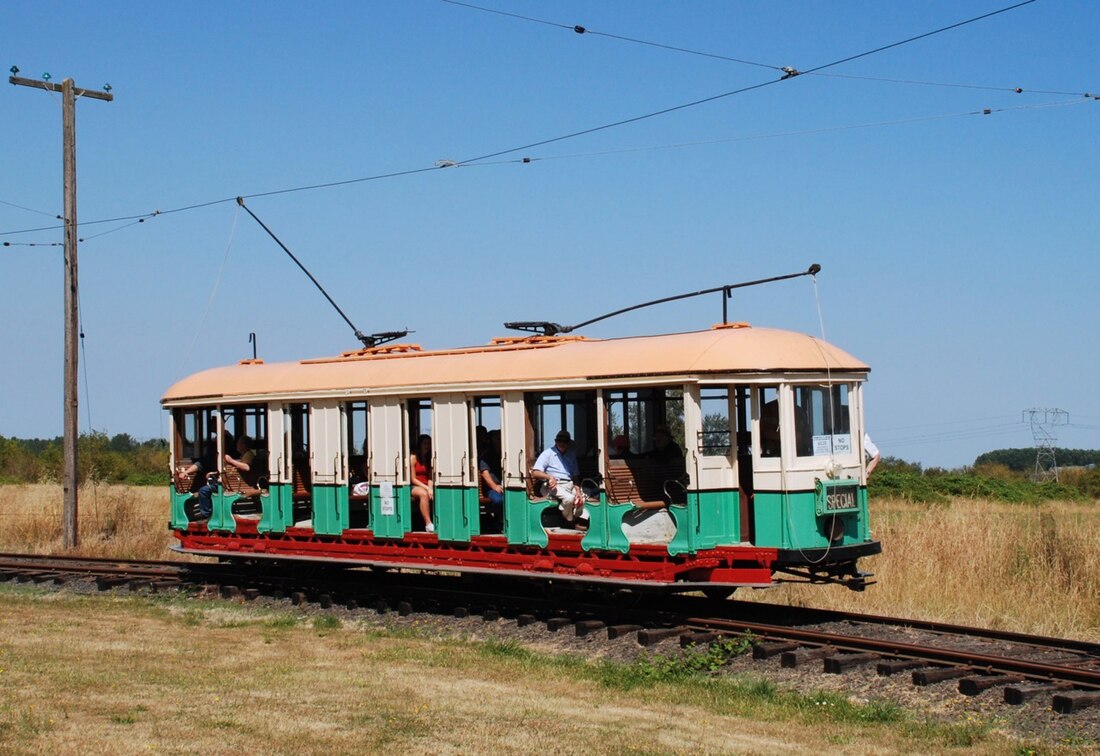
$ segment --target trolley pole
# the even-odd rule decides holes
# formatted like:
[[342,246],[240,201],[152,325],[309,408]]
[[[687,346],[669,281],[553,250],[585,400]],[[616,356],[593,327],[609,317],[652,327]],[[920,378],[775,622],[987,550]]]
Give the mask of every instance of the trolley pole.
[[72,78],[65,78],[60,86],[47,80],[30,80],[13,75],[8,79],[11,84],[43,89],[62,93],[64,190],[64,293],[65,321],[64,376],[63,507],[62,517],[63,545],[65,549],[75,548],[78,543],[78,480],[77,469],[78,415],[78,342],[79,324],[78,301],[78,244],[76,170],[75,97],[88,97],[112,102],[113,96],[107,92],[91,91],[75,87]]

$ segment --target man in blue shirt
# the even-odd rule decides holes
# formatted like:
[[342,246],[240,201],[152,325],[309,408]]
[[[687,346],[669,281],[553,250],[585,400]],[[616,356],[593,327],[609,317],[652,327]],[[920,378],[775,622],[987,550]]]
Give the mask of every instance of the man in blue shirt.
[[580,472],[576,457],[571,448],[572,439],[568,431],[560,430],[555,437],[555,443],[540,454],[532,469],[532,476],[537,480],[545,481],[548,497],[558,502],[561,511],[567,522],[572,522],[577,519],[587,522],[589,515],[584,509],[585,496],[580,485]]

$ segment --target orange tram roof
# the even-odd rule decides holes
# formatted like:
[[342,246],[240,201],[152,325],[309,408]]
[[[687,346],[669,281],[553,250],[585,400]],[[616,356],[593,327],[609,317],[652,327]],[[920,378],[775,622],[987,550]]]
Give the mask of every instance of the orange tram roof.
[[744,373],[826,372],[869,372],[869,366],[836,347],[812,336],[789,331],[732,324],[697,332],[609,339],[590,339],[580,336],[500,338],[485,346],[432,351],[410,344],[392,344],[345,353],[338,357],[269,364],[256,360],[244,360],[238,365],[210,369],[184,378],[169,388],[161,400],[164,404],[205,399],[342,392],[396,393],[403,388],[431,386],[441,389],[499,385],[532,385],[622,378]]

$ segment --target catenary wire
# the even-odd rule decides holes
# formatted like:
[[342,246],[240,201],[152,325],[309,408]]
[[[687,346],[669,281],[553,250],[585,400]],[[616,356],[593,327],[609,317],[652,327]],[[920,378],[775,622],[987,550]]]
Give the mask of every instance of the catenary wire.
[[61,218],[58,214],[42,211],[11,202],[0,200],[0,204],[11,207],[27,211],[33,213],[57,219]]
[[618,40],[697,56],[710,58],[752,66],[782,71],[781,66],[742,59],[646,40],[605,32],[598,31],[581,25],[571,25],[499,10],[455,0],[441,0],[446,3],[488,13],[500,15],[573,31],[579,34],[590,34]]
[[[740,142],[814,135],[851,130],[886,127],[974,116],[987,116],[991,114],[1077,105],[1089,101],[1075,97],[1070,100],[964,111],[950,113],[801,130],[756,134],[706,140],[557,155],[517,158],[479,163],[474,165],[444,160],[439,161],[432,167],[319,184],[315,184],[261,193],[241,195],[245,198],[254,198],[348,184],[425,172],[452,167],[481,167],[511,164],[523,164],[589,158]],[[82,242],[136,225],[161,215],[181,212],[227,201],[217,200],[163,211],[156,210],[143,216],[132,216],[88,222],[88,224],[114,222],[134,217],[139,219],[117,228],[80,238]],[[57,247],[64,246],[63,242],[5,242],[0,246]],[[19,234],[42,229],[29,229],[22,231],[5,232],[1,235]],[[64,226],[54,226],[47,229],[56,230]]]
[[[386,178],[422,173],[447,167],[468,166],[498,157],[531,148],[559,142],[653,118],[768,87],[801,75],[825,70],[955,29],[1034,3],[1037,0],[1023,0],[1015,4],[869,50],[851,55],[802,71],[792,71],[781,77],[639,115],[510,148],[499,150],[476,157],[458,161],[444,161],[445,164],[334,182],[323,183],[239,196],[246,199],[345,185]],[[164,214],[183,212],[237,200],[233,196],[158,212]],[[149,215],[144,213],[86,222],[81,225],[132,220]],[[57,229],[60,225],[19,231],[0,232],[0,236]]]
[[[595,30],[581,25],[572,25],[499,10],[456,0],[441,0],[449,4],[483,12],[505,16],[572,31],[581,34],[588,34],[691,55],[780,71],[786,70],[782,66],[737,58],[710,52]],[[1074,92],[1059,90],[1047,90],[1027,88],[1016,86],[995,86],[946,82],[939,82],[872,76],[867,76],[814,72],[815,76],[871,81],[897,84],[1009,92],[1019,94],[1023,93],[1090,96],[1088,92]]]

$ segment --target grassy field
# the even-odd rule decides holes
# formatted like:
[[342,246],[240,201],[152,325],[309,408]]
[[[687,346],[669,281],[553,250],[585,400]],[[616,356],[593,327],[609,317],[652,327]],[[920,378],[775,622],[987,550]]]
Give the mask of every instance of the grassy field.
[[307,617],[283,610],[192,599],[122,595],[89,597],[0,583],[0,753],[27,754],[434,752],[438,753],[822,753],[848,754],[926,752],[1008,753],[1019,747],[980,723],[937,724],[905,713],[892,702],[855,702],[834,693],[790,694],[761,679],[709,676],[679,664],[599,662],[535,653],[512,643],[434,637],[430,629],[360,625],[329,615]]
[[[946,504],[917,504],[896,500],[872,501],[872,525],[875,537],[883,542],[883,554],[866,561],[865,567],[876,574],[877,583],[860,594],[835,586],[785,586],[761,591],[741,590],[740,598],[930,619],[1100,641],[1100,509],[1094,504],[1070,502],[1012,504],[957,498]],[[81,490],[81,554],[138,558],[164,558],[171,538],[167,530],[168,498],[165,488],[101,485]],[[0,485],[0,549],[44,552],[60,549],[60,487],[48,485]]]
[[[389,752],[413,750],[426,752],[779,753],[1020,752],[1021,747],[979,720],[928,720],[889,701],[856,700],[834,693],[794,693],[759,679],[709,675],[714,664],[691,665],[680,659],[643,659],[629,663],[542,654],[509,642],[438,637],[438,631],[410,625],[388,626],[217,601],[125,595],[91,597],[0,583],[0,753]],[[881,581],[860,595],[835,586],[785,586],[765,591],[741,591],[745,598],[940,619],[1100,640],[1100,517],[1088,506],[1070,503],[1016,505],[960,500],[940,506],[878,500],[872,525],[886,552],[867,563]],[[168,556],[167,492],[163,489],[100,485],[81,490],[81,554],[141,558]],[[0,486],[0,550],[59,551],[59,486]]]

